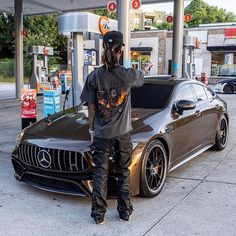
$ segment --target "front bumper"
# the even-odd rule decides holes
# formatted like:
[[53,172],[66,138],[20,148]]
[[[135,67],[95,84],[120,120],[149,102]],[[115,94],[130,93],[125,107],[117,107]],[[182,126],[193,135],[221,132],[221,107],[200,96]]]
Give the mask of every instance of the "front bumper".
[[226,84],[223,84],[217,83],[214,87],[213,91],[216,93],[224,93],[223,89],[225,85]]
[[[86,169],[81,171],[73,170],[69,171],[61,167],[62,170],[48,169],[37,166],[37,161],[34,155],[34,161],[28,158],[26,150],[26,156],[20,158],[19,151],[19,147],[13,151],[12,156],[12,162],[15,172],[15,177],[17,181],[21,181],[29,184],[37,188],[49,191],[54,192],[72,195],[85,196],[90,196],[92,191],[93,181],[93,167],[89,156],[86,156],[86,165],[84,162],[84,166],[86,166]],[[116,195],[116,179],[112,172],[110,173],[108,185],[108,195],[112,196]],[[65,166],[66,168],[66,161]],[[31,152],[28,153],[31,154]]]

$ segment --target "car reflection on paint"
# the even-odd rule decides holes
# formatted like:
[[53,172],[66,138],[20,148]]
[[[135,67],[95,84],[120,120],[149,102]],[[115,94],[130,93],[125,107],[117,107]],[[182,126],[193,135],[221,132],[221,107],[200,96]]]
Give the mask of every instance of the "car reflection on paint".
[[[227,144],[229,130],[228,126],[229,120],[226,103],[210,89],[201,83],[193,80],[177,80],[169,79],[161,80],[150,76],[145,78],[145,82],[143,87],[132,89],[132,140],[133,144],[132,163],[130,167],[132,195],[140,195],[146,197],[155,197],[162,189],[168,173],[211,147],[217,150],[223,150]],[[16,179],[30,184],[40,189],[76,195],[90,195],[92,190],[92,182],[94,166],[93,162],[88,124],[86,107],[81,105],[56,114],[44,119],[22,131],[17,138],[16,147],[12,154],[12,160]],[[109,196],[116,195],[117,174],[115,167],[115,152],[110,158],[108,189]]]

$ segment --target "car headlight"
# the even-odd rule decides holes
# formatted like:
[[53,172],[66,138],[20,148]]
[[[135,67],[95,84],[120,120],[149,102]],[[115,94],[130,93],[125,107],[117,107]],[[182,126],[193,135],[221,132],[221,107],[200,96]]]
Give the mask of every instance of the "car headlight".
[[16,142],[16,147],[18,147],[19,146],[24,135],[27,128],[23,129],[20,133],[20,134],[17,135]]

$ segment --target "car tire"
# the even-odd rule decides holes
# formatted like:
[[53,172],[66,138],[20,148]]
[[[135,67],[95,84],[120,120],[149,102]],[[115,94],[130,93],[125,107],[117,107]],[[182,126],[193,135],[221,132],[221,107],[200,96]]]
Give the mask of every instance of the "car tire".
[[214,150],[218,150],[218,151],[222,150],[226,147],[228,139],[229,129],[228,123],[227,119],[225,115],[223,115],[219,121],[219,123],[217,127],[216,137],[215,140],[215,145],[213,147]]
[[234,86],[229,84],[228,84],[224,86],[223,90],[226,94],[230,94],[234,93]]
[[147,197],[149,198],[157,196],[161,191],[164,185],[168,169],[168,159],[166,149],[161,141],[157,140],[153,140],[155,141],[150,142],[146,148],[144,154],[142,158],[141,168],[140,185],[140,195],[143,197]]

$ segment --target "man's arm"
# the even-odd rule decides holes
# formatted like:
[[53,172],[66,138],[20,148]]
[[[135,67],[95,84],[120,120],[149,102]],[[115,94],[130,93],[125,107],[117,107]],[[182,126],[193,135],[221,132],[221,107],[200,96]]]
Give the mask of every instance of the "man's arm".
[[152,63],[150,62],[148,62],[144,64],[142,70],[136,70],[132,68],[129,68],[127,73],[127,77],[131,83],[133,88],[133,86],[135,87],[139,87],[143,86],[144,81],[143,79],[145,74],[148,74],[149,69],[152,67]]
[[93,72],[89,74],[87,78],[84,86],[80,98],[82,102],[87,102],[88,104],[88,114],[89,128],[89,132],[91,136],[91,141],[93,141],[94,129],[94,123],[96,107],[95,104],[97,103],[96,100],[96,82],[94,77],[94,73]]

